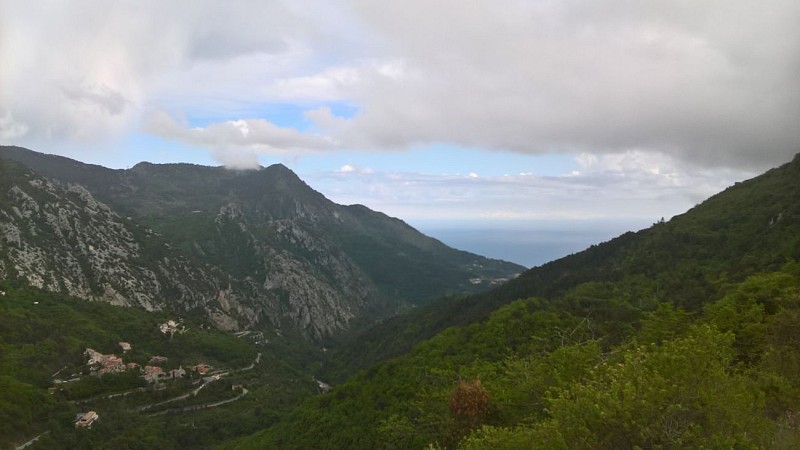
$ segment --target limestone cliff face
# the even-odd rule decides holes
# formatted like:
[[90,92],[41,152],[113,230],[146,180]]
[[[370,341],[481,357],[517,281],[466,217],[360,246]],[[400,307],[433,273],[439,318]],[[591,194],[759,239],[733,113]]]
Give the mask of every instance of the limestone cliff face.
[[400,221],[360,206],[339,206],[312,189],[282,164],[245,172],[186,164],[139,164],[128,170],[113,170],[20,148],[0,146],[0,277],[21,276],[34,285],[84,298],[143,308],[198,312],[222,329],[279,328],[319,340],[348,328],[354,320],[367,321],[387,316],[408,305],[420,305],[446,294],[490,288],[494,280],[508,278],[525,269],[520,266],[452,249]]
[[[157,233],[121,217],[80,185],[69,185],[63,189],[18,165],[0,161],[4,181],[0,186],[0,277],[18,276],[24,278],[34,286],[91,300],[99,300],[122,306],[139,306],[148,310],[169,309],[186,311],[201,310],[220,328],[228,330],[262,326],[281,327],[287,324],[310,337],[318,339],[346,328],[348,322],[358,315],[369,299],[377,295],[367,276],[342,253],[291,223],[275,223],[276,242],[282,242],[306,253],[307,258],[298,258],[291,253],[261,242],[250,230],[250,225],[241,210],[234,203],[221,208],[215,219],[217,233],[246,242],[266,274],[260,279],[231,277],[218,268],[193,261],[172,247]],[[231,236],[230,227],[234,228],[240,236]]]
[[218,280],[206,270],[190,263],[186,258],[170,253],[169,245],[158,239],[155,232],[126,221],[82,187],[74,184],[62,189],[16,164],[0,161],[0,256],[3,262],[0,271],[2,277],[15,276],[24,278],[34,286],[91,300],[100,300],[123,306],[139,306],[149,310],[178,307],[182,310],[208,307]]

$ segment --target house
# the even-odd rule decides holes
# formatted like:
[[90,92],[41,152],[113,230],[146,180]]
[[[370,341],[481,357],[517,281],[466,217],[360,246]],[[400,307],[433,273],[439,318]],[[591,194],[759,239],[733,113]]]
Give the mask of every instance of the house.
[[120,342],[118,343],[122,351],[125,352],[130,351],[132,348],[131,344],[127,342]]
[[181,366],[177,369],[175,369],[169,372],[169,376],[173,379],[177,379],[182,378],[186,376],[186,370],[181,367],[183,366]]
[[212,368],[213,367],[206,364],[202,363],[195,366],[194,369],[196,371],[201,375],[204,375],[209,372]]
[[127,364],[126,365],[126,370],[138,369],[141,366],[137,363],[135,362],[131,362]]
[[87,364],[92,365],[99,364],[102,359],[102,354],[90,348],[87,348],[84,353],[84,355],[87,359]]
[[154,383],[159,381],[165,377],[166,375],[161,367],[148,365],[144,367],[144,373],[143,377],[146,381],[150,383]]
[[83,354],[87,359],[87,365],[89,365],[92,372],[103,374],[104,373],[115,373],[125,371],[126,367],[121,358],[113,354],[103,354],[88,347]]
[[159,330],[164,334],[170,333],[170,337],[177,332],[181,332],[181,333],[185,330],[182,328],[180,323],[173,320],[168,320],[168,321],[159,325]]
[[78,414],[74,423],[76,427],[91,428],[92,424],[99,419],[99,415],[93,411],[89,411],[85,413]]
[[122,358],[112,354],[107,355],[103,355],[103,358],[101,362],[102,366],[110,370],[119,371],[124,370],[125,366],[122,360]]

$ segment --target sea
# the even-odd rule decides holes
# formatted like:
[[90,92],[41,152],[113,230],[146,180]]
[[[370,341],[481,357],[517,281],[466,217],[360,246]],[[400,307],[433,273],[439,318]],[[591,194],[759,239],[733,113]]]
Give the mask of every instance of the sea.
[[651,226],[654,221],[646,219],[607,220],[585,220],[505,221],[418,221],[410,224],[422,232],[441,241],[449,246],[491,258],[509,261],[531,268],[583,250],[594,244],[602,243],[629,231],[636,231]]

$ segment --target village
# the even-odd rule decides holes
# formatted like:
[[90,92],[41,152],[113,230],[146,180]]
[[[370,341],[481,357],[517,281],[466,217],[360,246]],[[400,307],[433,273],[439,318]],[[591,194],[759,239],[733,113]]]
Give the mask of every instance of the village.
[[[139,408],[138,412],[143,412],[151,407],[185,399],[196,394],[209,384],[230,373],[217,369],[203,361],[186,367],[182,365],[168,370],[169,364],[169,358],[165,356],[154,355],[143,365],[129,360],[125,355],[131,353],[135,346],[129,342],[120,341],[118,344],[119,352],[105,354],[87,347],[83,354],[85,363],[84,373],[90,376],[102,376],[106,374],[118,374],[137,370],[142,379],[153,386],[149,389],[156,390],[166,389],[167,383],[183,379],[191,379],[193,385],[198,386],[189,392],[180,396]],[[95,410],[78,413],[73,422],[75,427],[89,429],[99,420],[100,416]],[[170,320],[159,325],[159,330],[171,339],[177,333],[182,333],[187,330],[178,321]],[[237,400],[248,393],[247,389],[240,384],[232,384],[232,390],[238,392],[238,396],[224,401],[206,405],[199,405],[199,407],[212,407]],[[80,380],[80,376],[67,380],[54,379],[55,386],[50,389],[51,393],[57,392],[62,384],[74,381]],[[241,371],[252,369],[261,357],[259,353],[255,361],[250,366],[236,370]],[[126,394],[111,394],[105,398],[109,398]],[[141,391],[145,388],[139,388],[135,391]]]

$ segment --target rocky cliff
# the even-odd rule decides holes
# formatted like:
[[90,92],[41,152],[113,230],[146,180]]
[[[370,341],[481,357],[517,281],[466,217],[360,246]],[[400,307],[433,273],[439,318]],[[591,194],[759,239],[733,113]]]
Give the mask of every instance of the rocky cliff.
[[354,319],[370,320],[392,314],[405,305],[422,304],[444,294],[488,287],[494,279],[509,277],[523,269],[519,266],[452,249],[399,221],[360,206],[339,206],[309,187],[286,167],[278,165],[246,172],[183,164],[158,165],[142,163],[129,170],[113,170],[15,147],[0,147],[0,198],[0,277],[19,276],[40,287],[80,297],[123,305],[202,313],[222,329],[275,327],[295,331],[317,340],[347,329]]

